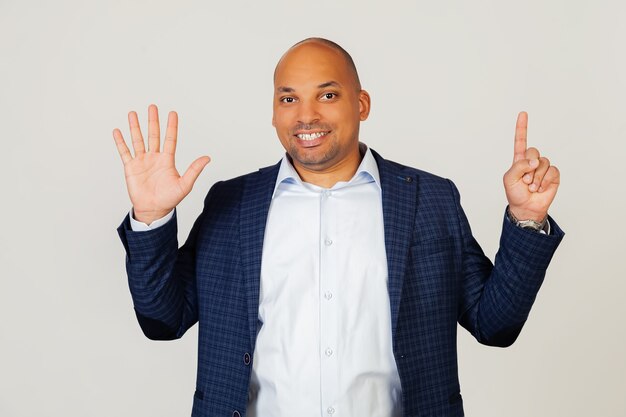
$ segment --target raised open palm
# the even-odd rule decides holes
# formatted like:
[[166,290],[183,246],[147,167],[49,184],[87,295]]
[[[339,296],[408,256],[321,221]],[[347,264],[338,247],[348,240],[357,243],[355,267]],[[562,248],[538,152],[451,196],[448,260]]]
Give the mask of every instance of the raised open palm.
[[164,216],[177,206],[191,190],[198,176],[211,159],[207,156],[200,157],[193,162],[181,177],[175,166],[175,155],[177,139],[178,117],[174,111],[169,113],[164,144],[162,153],[160,149],[160,129],[157,105],[150,105],[148,111],[148,149],[146,150],[137,115],[135,112],[130,112],[128,117],[134,153],[133,157],[119,129],[114,129],[113,136],[118,150],[124,164],[125,177],[128,191],[133,207],[135,219],[149,224],[153,221]]

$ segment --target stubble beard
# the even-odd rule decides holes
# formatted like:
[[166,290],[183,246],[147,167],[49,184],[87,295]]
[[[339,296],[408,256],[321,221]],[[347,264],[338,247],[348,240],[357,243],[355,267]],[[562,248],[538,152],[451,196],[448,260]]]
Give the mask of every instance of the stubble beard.
[[301,149],[294,142],[290,142],[289,148],[287,152],[292,161],[297,163],[302,166],[312,170],[320,170],[328,168],[329,163],[335,159],[339,153],[339,147],[335,140],[331,139],[327,150],[320,154],[318,150],[314,148],[306,149]]

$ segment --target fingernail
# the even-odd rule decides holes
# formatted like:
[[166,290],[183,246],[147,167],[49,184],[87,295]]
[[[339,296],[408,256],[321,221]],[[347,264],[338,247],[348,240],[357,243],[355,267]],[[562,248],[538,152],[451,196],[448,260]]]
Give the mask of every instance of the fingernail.
[[530,174],[525,174],[523,178],[526,183],[527,181],[527,183],[531,181],[531,177]]
[[531,159],[529,162],[529,166],[532,168],[534,168],[538,166],[539,165],[539,161],[536,159]]
[[529,190],[533,192],[537,191],[537,186],[534,182],[533,184],[530,184],[529,189]]
[[543,186],[542,188],[541,186],[538,191],[541,192],[545,191],[544,190]]

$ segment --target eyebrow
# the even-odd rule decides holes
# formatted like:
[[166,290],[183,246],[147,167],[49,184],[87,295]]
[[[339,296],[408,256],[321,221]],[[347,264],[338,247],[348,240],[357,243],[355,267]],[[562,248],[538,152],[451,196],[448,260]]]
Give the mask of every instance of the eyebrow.
[[324,83],[318,85],[318,89],[323,89],[329,87],[336,87],[338,88],[342,86],[337,82],[335,81],[328,81]]
[[[331,80],[320,84],[316,87],[319,89],[323,89],[329,87],[333,87],[340,88],[341,84],[335,81]],[[295,92],[295,89],[291,87],[283,86],[278,86],[276,89],[277,92],[282,93],[291,93]]]

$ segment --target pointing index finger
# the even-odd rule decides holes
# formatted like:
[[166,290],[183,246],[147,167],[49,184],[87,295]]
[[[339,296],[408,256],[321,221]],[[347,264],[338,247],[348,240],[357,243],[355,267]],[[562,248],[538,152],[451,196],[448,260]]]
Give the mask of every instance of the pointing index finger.
[[514,147],[514,163],[520,160],[525,158],[525,154],[527,149],[527,134],[528,116],[526,112],[519,112],[517,120],[516,125]]

